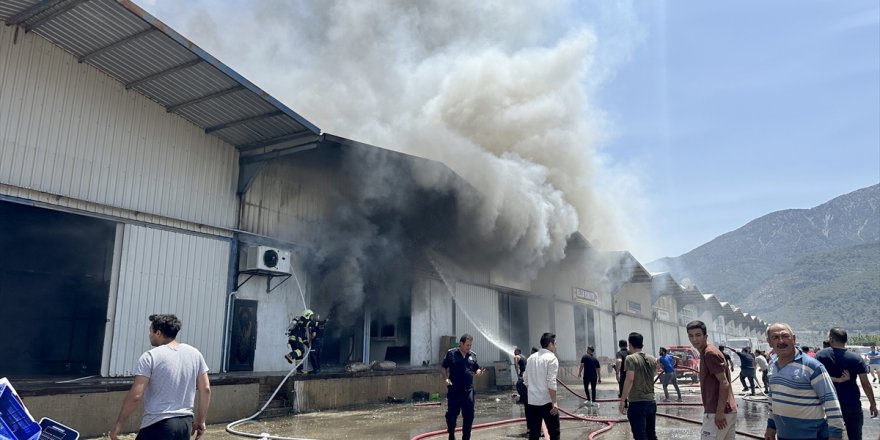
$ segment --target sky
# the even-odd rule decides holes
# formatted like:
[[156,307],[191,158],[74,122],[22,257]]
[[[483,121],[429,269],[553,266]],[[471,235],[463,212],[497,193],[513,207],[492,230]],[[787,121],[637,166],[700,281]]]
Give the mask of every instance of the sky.
[[544,259],[558,259],[560,237],[577,230],[605,250],[628,250],[643,263],[684,253],[771,211],[816,206],[835,197],[880,182],[880,6],[875,0],[758,2],[645,1],[358,1],[135,0],[138,4],[326,132],[441,161],[489,195],[487,223],[496,228],[500,219],[515,218],[503,227],[522,226]]

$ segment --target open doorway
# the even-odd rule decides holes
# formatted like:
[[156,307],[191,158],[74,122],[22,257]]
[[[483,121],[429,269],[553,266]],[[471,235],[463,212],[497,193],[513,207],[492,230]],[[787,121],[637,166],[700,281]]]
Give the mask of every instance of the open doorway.
[[9,376],[28,377],[54,375],[97,375],[100,370],[112,266],[116,224],[109,221],[8,202],[0,201],[0,320],[8,328],[0,337],[0,371]]

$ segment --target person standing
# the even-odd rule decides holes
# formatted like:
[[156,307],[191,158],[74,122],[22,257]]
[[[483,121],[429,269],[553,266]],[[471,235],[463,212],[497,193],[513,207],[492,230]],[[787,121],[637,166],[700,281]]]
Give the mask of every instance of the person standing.
[[[619,349],[615,356],[615,373],[619,388],[618,398],[621,398],[626,374],[624,361],[628,354],[628,342],[625,340],[619,340]],[[624,404],[626,408],[626,403],[624,399]]]
[[869,362],[868,369],[869,367],[869,374],[875,376],[873,380],[876,383],[880,377],[880,352],[878,352],[876,343],[870,343],[871,351],[867,355]]
[[526,359],[522,354],[521,349],[515,347],[514,354],[514,362],[517,378],[516,387],[519,397],[517,403],[520,404],[527,404],[527,389],[525,385],[523,377],[526,366]]
[[323,338],[326,324],[326,320],[322,321],[318,314],[313,314],[310,319],[312,322],[311,326],[312,330],[311,335],[311,347],[309,351],[309,359],[312,372],[316,374],[320,372],[320,356],[323,346]]
[[666,348],[662,347],[659,350],[659,356],[658,361],[662,366],[663,370],[660,376],[660,380],[663,387],[664,394],[665,396],[664,401],[669,401],[668,386],[671,383],[674,387],[677,394],[677,401],[682,402],[681,393],[677,382],[676,371],[675,373],[676,358],[668,352]]
[[[657,440],[656,429],[656,416],[657,408],[654,393],[654,373],[656,369],[656,359],[642,352],[643,344],[643,336],[635,331],[628,335],[629,354],[624,360],[626,373],[622,394],[619,404],[619,410],[621,414],[627,414],[634,440]],[[629,401],[627,409],[625,401]]]
[[806,355],[796,348],[796,336],[789,325],[784,323],[774,323],[767,328],[767,340],[777,356],[770,361],[770,391],[769,396],[770,412],[765,433],[765,440],[782,439],[824,439],[841,440],[844,428],[839,402],[831,379],[821,362]]
[[699,379],[701,386],[701,393],[704,410],[701,432],[701,439],[731,440],[735,438],[737,415],[737,408],[730,380],[730,372],[723,353],[716,347],[708,342],[707,326],[701,320],[690,321],[686,326],[689,341],[700,353],[700,368]]
[[583,377],[584,392],[588,403],[596,403],[596,389],[597,383],[601,383],[601,365],[594,355],[594,347],[588,345],[586,353],[582,356],[577,377]]
[[483,372],[478,363],[476,353],[472,351],[473,337],[469,334],[463,334],[460,338],[459,347],[448,350],[441,366],[441,374],[447,386],[447,398],[448,408],[445,416],[449,438],[451,440],[455,439],[456,422],[459,414],[462,414],[462,440],[470,440],[475,411],[475,398],[473,385],[474,375],[479,376]]
[[734,370],[734,364],[731,358],[727,353],[725,350],[725,345],[720,345],[717,347],[722,354],[725,359],[726,362],[729,367],[731,372],[735,371]]
[[560,423],[557,396],[557,378],[559,363],[555,353],[556,349],[556,335],[551,333],[543,333],[540,339],[541,349],[528,358],[524,382],[528,389],[528,402],[525,409],[529,440],[538,440],[541,433],[541,421],[545,424],[551,440],[560,440]]
[[[739,357],[740,363],[740,381],[743,387],[743,392],[747,392],[751,391],[751,395],[755,396],[755,359],[751,352],[749,347],[743,347],[740,353],[731,349],[731,351]],[[748,386],[746,380],[750,381]]]
[[870,404],[869,410],[872,417],[876,417],[878,412],[872,388],[868,376],[867,369],[861,357],[856,353],[846,350],[845,346],[848,339],[847,331],[839,327],[830,328],[829,335],[830,348],[826,348],[818,352],[815,358],[824,365],[833,382],[840,406],[847,435],[850,440],[861,440],[864,420],[859,388],[856,382],[856,376],[859,379]]
[[762,377],[761,381],[765,394],[769,393],[769,389],[768,374],[769,366],[767,357],[766,353],[760,350],[755,350],[755,355],[756,353],[755,362],[758,369],[761,373]]
[[[150,314],[149,341],[154,348],[142,354],[134,370],[134,382],[124,400],[116,421],[110,432],[110,439],[117,440],[127,419],[143,399],[143,417],[137,437],[138,440],[187,440],[193,435],[200,439],[206,429],[206,419],[211,396],[210,382],[207,374],[208,367],[201,353],[194,347],[177,341],[176,337],[181,327],[181,321],[173,314]],[[193,408],[197,390],[199,398],[197,413]]]

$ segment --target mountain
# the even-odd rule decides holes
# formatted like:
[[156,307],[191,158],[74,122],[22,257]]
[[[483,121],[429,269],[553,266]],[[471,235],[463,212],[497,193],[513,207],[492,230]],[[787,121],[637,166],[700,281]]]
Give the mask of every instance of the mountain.
[[[825,295],[832,293],[847,304],[827,303],[837,309],[858,311],[860,300],[876,306],[880,301],[880,264],[875,245],[880,244],[880,183],[843,195],[810,209],[793,209],[774,212],[754,220],[738,229],[722,235],[679,257],[661,259],[646,265],[651,272],[669,271],[678,280],[688,278],[704,292],[714,294],[722,300],[751,311],[769,321],[773,317],[758,312],[758,308],[769,297],[776,298],[775,304],[787,311],[776,316],[798,318],[805,316],[794,313],[805,301],[813,305],[814,315],[818,310],[829,311],[820,306]],[[802,322],[811,328],[812,324],[804,317]],[[769,306],[760,309],[770,312]],[[872,297],[863,296],[873,291]],[[874,321],[878,315],[875,307]],[[873,278],[865,274],[875,273]]]

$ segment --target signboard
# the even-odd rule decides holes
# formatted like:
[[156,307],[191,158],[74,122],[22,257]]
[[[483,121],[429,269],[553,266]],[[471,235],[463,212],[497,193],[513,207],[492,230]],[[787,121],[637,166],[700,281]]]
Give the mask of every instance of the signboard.
[[640,315],[642,313],[641,310],[641,304],[638,302],[630,300],[627,300],[627,311],[630,313],[636,314]]
[[657,317],[659,320],[668,321],[670,320],[670,316],[668,311],[664,309],[658,309],[657,312]]
[[679,315],[681,319],[688,322],[692,321],[696,319],[696,312],[689,308],[684,307],[686,308],[682,308],[679,312]]
[[597,306],[598,304],[598,294],[595,292],[575,287],[572,287],[572,300],[578,303]]

